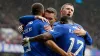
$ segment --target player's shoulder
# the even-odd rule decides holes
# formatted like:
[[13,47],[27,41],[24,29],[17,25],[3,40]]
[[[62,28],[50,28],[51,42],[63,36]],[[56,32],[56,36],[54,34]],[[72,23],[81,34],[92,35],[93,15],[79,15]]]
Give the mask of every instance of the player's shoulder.
[[80,24],[76,23],[74,23],[74,25],[82,27]]
[[70,25],[68,24],[61,24],[59,20],[57,23],[56,21],[53,25],[53,26],[60,27],[65,28],[63,27],[68,27]]
[[59,24],[59,23],[55,26],[53,27],[60,29],[58,30],[63,29],[63,30],[67,28],[63,25],[65,24]]
[[55,26],[61,22],[59,21],[57,22],[56,22],[52,25]]
[[33,21],[35,24],[43,26],[45,25],[49,25],[50,24],[46,22],[39,19],[37,19]]
[[74,25],[79,26],[81,28],[83,28],[80,24],[76,23],[74,23]]
[[23,15],[25,16],[22,16],[19,18],[19,22],[25,25],[26,24],[31,21],[34,20],[35,16],[34,18],[34,15]]
[[77,25],[82,26],[80,24],[76,23],[74,23],[74,25]]
[[25,15],[20,17],[21,18],[29,18],[27,17],[32,18],[35,16],[33,15]]

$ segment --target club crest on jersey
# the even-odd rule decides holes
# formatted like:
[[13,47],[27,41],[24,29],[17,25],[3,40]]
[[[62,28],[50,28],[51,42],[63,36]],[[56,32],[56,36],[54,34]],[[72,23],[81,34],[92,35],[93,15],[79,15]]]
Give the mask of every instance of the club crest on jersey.
[[73,27],[74,29],[78,29],[78,27],[74,26]]
[[78,28],[75,26],[73,26],[73,27],[69,29],[70,34],[71,33],[74,33],[74,30]]
[[74,33],[74,30],[78,30],[79,28],[76,26],[74,26],[70,29],[69,30],[70,33]]
[[29,22],[28,23],[26,26],[33,23],[33,21],[31,21]]

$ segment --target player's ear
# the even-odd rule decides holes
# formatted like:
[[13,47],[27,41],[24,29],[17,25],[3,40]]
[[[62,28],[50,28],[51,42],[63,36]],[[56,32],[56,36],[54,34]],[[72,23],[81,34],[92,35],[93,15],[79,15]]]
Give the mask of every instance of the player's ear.
[[62,10],[60,10],[60,13],[62,13]]
[[63,12],[61,9],[60,12],[61,16]]

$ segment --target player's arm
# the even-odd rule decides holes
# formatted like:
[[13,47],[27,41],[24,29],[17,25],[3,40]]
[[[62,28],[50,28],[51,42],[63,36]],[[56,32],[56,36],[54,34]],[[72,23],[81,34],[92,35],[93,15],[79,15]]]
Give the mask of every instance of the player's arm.
[[[54,51],[62,56],[66,56],[69,54],[67,52],[66,52],[62,49],[52,40],[48,40],[44,43],[48,46]],[[73,54],[69,53],[71,55]]]
[[87,45],[92,45],[93,40],[92,39],[88,32],[85,33],[87,34],[83,36]]
[[44,22],[45,21],[49,23],[49,21],[45,18],[41,16],[28,15],[24,16],[22,16],[19,18],[19,22],[25,25],[29,22],[32,21],[36,20],[34,19],[39,19],[43,21]]
[[[63,34],[61,33],[63,32],[59,33],[59,31],[54,32],[56,31],[50,31],[52,32],[47,32],[43,34],[33,37],[29,38],[25,38],[23,41],[25,42],[23,42],[24,44],[28,42],[27,41],[33,42],[36,41],[40,42],[44,42],[53,50],[57,53],[58,53],[63,56],[67,56],[67,55],[71,56],[72,54],[71,53],[67,53],[55,44],[56,43],[51,40],[51,38],[52,40],[54,36],[55,38]],[[58,29],[59,29],[59,28],[58,27]]]
[[27,42],[27,40],[31,42],[43,42],[49,40],[55,39],[64,34],[64,30],[63,32],[64,29],[61,27],[56,26],[56,27],[53,28],[55,29],[48,31],[50,32],[46,32],[42,34],[35,36],[30,38],[26,36],[27,37],[22,40],[25,42]]
[[28,22],[33,21],[35,20],[35,16],[31,15],[24,15],[26,16],[22,16],[19,18],[19,22],[24,25],[26,25]]
[[34,41],[39,42],[45,42],[46,44],[47,45],[53,50],[57,53],[59,53],[61,55],[66,55],[66,52],[64,51],[60,48],[52,41],[50,40],[53,38],[52,35],[48,32],[45,33],[34,37],[28,38],[24,38],[23,42],[24,40],[23,45],[27,43],[28,41],[31,42],[36,42]]
[[36,19],[39,19],[43,21],[44,23],[45,21],[50,24],[48,20],[44,17],[40,16],[35,16]]
[[71,53],[67,53],[62,49],[55,44],[51,39],[53,38],[51,34],[48,32],[45,33],[34,37],[28,38],[24,38],[23,42],[24,40],[23,44],[24,42],[24,44],[28,42],[28,41],[32,42],[36,42],[34,41],[39,42],[45,42],[46,44],[47,45],[54,51],[59,54],[63,56],[71,56],[73,54]]
[[[62,49],[52,40],[48,40],[44,42],[47,46],[51,48],[51,50],[52,50],[57,53],[61,55],[62,56],[67,56],[67,55],[72,53],[68,53],[68,54]],[[42,33],[43,32],[45,28],[46,31],[48,31],[52,30],[50,25],[46,25],[45,24],[44,29],[41,29]],[[44,27],[40,27],[42,28]]]
[[52,35],[48,32],[41,34],[30,38],[28,37],[24,38],[23,40],[23,44],[26,44],[28,41],[33,42],[44,42],[48,40],[51,40],[52,39]]
[[80,29],[74,31],[74,33],[75,33],[80,36],[83,36],[87,45],[92,45],[92,39],[88,32],[81,27]]

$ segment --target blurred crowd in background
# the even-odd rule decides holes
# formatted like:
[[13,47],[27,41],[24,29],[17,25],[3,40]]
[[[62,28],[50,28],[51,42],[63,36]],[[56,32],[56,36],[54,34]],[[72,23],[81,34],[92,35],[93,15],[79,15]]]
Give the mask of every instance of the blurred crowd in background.
[[[100,49],[100,37],[99,39],[100,35],[100,5],[99,7],[100,3],[100,0],[78,0],[82,2],[77,3],[79,2],[76,2],[76,0],[5,0],[7,1],[3,0],[0,0],[0,45],[0,54],[2,54],[1,56],[6,56],[4,55],[8,56],[6,55],[10,56],[14,56],[14,55],[16,56],[18,55],[13,54],[12,55],[8,55],[8,53],[4,54],[1,53],[5,51],[2,50],[4,50],[2,46],[9,46],[9,45],[13,46],[13,45],[17,45],[16,44],[20,46],[21,46],[22,35],[19,33],[17,29],[20,24],[18,20],[20,16],[27,15],[31,14],[31,5],[36,2],[41,2],[44,6],[45,8],[50,7],[52,7],[56,9],[58,13],[57,18],[58,16],[58,21],[59,19],[60,9],[62,5],[68,2],[73,4],[75,6],[75,10],[74,17],[73,16],[74,21],[78,23],[84,27],[86,31],[87,30],[89,32],[93,39],[93,45],[91,47],[87,47],[94,50],[98,50]],[[100,55],[99,52],[100,54],[100,51],[98,51],[98,53],[96,54]],[[23,54],[19,54],[19,55],[17,56],[21,55],[20,56]],[[23,51],[20,52],[23,53]],[[8,45],[6,45],[7,43]],[[17,46],[16,48],[18,48]],[[11,44],[14,44],[12,45]]]

